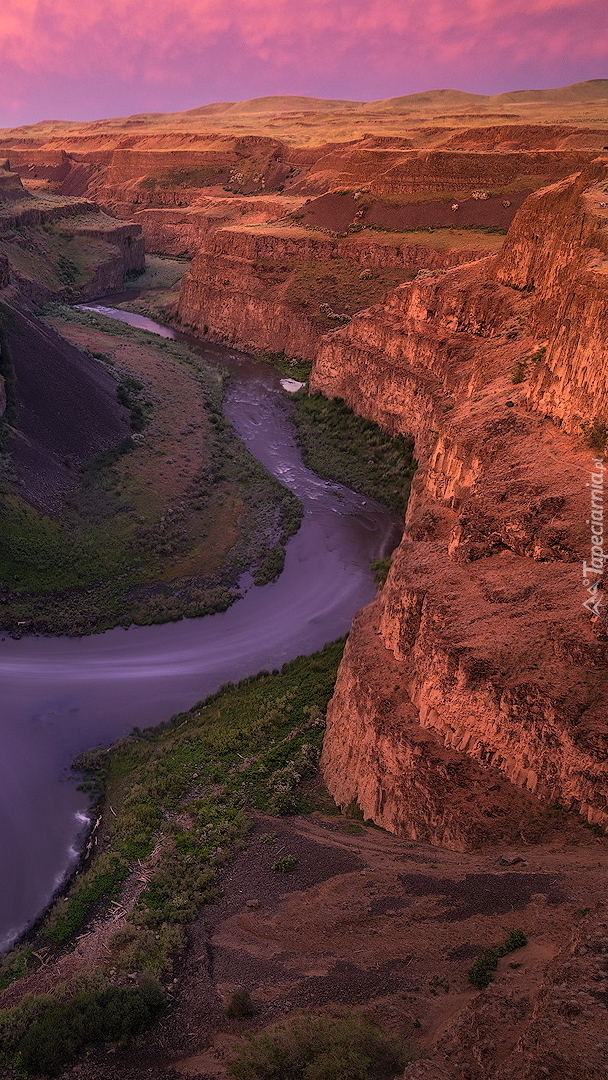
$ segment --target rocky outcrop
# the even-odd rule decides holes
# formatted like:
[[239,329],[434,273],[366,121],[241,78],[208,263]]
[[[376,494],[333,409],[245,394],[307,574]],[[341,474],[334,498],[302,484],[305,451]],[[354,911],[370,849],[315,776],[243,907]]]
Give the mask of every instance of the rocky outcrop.
[[26,203],[10,204],[0,207],[0,239],[3,243],[14,280],[22,294],[36,301],[59,297],[68,300],[87,299],[122,289],[126,275],[143,270],[145,263],[144,240],[139,225],[117,221],[102,212],[96,204],[80,199],[31,196]]
[[526,402],[540,414],[549,414],[573,434],[580,433],[582,423],[589,423],[596,417],[608,417],[608,384],[606,378],[608,319],[606,300],[608,285],[608,202],[605,165],[600,160],[591,170],[531,196],[517,216],[498,263],[497,278],[514,288],[529,291],[532,299],[530,322],[538,338],[545,340],[546,352],[542,364],[530,363]]
[[180,256],[194,256],[205,247],[210,233],[232,222],[246,220],[248,224],[256,226],[282,217],[300,205],[301,200],[278,196],[252,197],[247,198],[210,196],[203,197],[199,195],[194,206],[179,207],[171,206],[139,209],[136,205],[132,218],[142,228],[147,252]]
[[[312,360],[316,356],[319,342],[331,323],[310,300],[312,282],[328,279],[340,290],[339,281],[346,268],[362,268],[355,274],[360,291],[360,272],[387,270],[401,271],[403,279],[410,277],[421,268],[458,265],[482,253],[474,249],[438,250],[428,245],[403,243],[379,244],[353,237],[337,240],[287,228],[258,228],[234,226],[209,232],[203,249],[194,259],[181,287],[178,313],[183,323],[214,338],[242,347],[286,352],[290,356]],[[294,289],[294,279],[305,274],[308,265],[310,281],[300,290]]]
[[0,204],[12,203],[18,201],[25,200],[28,196],[24,189],[20,178],[15,173],[11,171],[8,160],[0,160]]
[[316,326],[305,314],[295,311],[280,295],[276,295],[258,275],[252,262],[236,257],[219,258],[211,252],[202,252],[194,260],[182,283],[179,300],[178,315],[183,324],[217,340],[243,348],[278,352],[283,351],[289,356],[312,360],[324,328]]
[[[602,620],[583,609],[582,561],[590,550],[588,486],[595,456],[584,444],[575,419],[584,393],[594,396],[599,415],[605,419],[606,367],[602,338],[601,269],[588,270],[604,243],[600,216],[589,222],[589,200],[598,197],[588,175],[532,197],[536,210],[546,204],[546,221],[540,224],[527,203],[516,218],[502,255],[399,286],[385,303],[354,318],[348,326],[324,337],[314,366],[311,388],[344,399],[355,409],[393,431],[415,436],[419,466],[408,510],[405,535],[377,604],[378,635],[373,644],[374,670],[390,672],[391,706],[375,680],[363,694],[371,647],[360,619],[355,623],[329,712],[322,767],[330,790],[342,805],[357,800],[365,815],[409,836],[428,829],[429,811],[419,808],[417,776],[402,749],[410,716],[441,745],[484,768],[498,769],[513,785],[546,801],[577,809],[590,821],[608,825],[606,628]],[[445,825],[436,814],[429,837],[452,846],[454,823],[448,811]],[[452,793],[438,767],[436,790],[441,808],[452,805]],[[534,252],[535,237],[541,229],[552,255]],[[547,327],[544,304],[557,313],[561,323]],[[580,301],[572,293],[583,277],[588,286]],[[540,334],[549,334],[546,353],[539,352]],[[472,826],[466,843],[476,842]]]

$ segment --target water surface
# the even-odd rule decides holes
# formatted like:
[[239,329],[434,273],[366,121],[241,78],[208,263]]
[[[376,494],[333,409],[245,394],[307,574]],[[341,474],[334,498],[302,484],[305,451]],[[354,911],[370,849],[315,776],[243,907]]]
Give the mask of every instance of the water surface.
[[[285,569],[277,582],[258,588],[245,583],[246,593],[228,611],[203,618],[147,627],[120,628],[84,638],[2,637],[0,641],[0,730],[3,738],[0,765],[0,948],[5,948],[44,908],[73,865],[88,823],[86,798],[78,790],[68,765],[77,753],[101,742],[107,745],[133,728],[157,723],[194,704],[226,681],[235,681],[264,669],[274,669],[300,654],[309,653],[348,631],[354,612],[374,596],[369,562],[390,552],[400,537],[399,520],[382,506],[339,485],[327,483],[304,466],[295,440],[287,396],[280,386],[281,375],[268,366],[236,352],[198,344],[200,351],[229,368],[231,375],[224,411],[256,458],[303,501],[304,517],[300,530],[287,546]],[[95,304],[94,309],[169,338],[179,335],[143,317]]]

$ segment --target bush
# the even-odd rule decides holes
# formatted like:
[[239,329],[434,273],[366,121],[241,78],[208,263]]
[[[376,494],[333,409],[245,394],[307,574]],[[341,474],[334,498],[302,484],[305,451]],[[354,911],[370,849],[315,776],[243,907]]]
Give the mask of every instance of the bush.
[[589,449],[603,453],[608,442],[608,425],[603,421],[596,417],[590,422],[585,422],[580,425],[583,432],[584,440]]
[[370,565],[373,578],[376,584],[381,585],[385,583],[392,564],[392,557],[386,557],[373,560]]
[[493,978],[500,959],[509,953],[527,945],[527,938],[524,932],[518,929],[512,929],[502,945],[484,950],[477,958],[468,972],[469,982],[478,989],[482,989],[489,985]]
[[405,1067],[406,1058],[399,1044],[364,1016],[356,1014],[335,1019],[330,1017],[306,1015],[249,1039],[248,1045],[239,1048],[237,1058],[229,1069],[229,1075],[237,1080],[390,1080]]
[[522,383],[525,379],[527,374],[527,359],[516,361],[512,369],[511,382],[514,384]]
[[233,993],[226,1010],[227,1016],[232,1019],[239,1019],[248,1018],[254,1015],[256,1010],[251,998],[250,992],[244,988],[240,988]]
[[272,871],[283,873],[289,873],[296,870],[298,863],[298,858],[291,854],[279,858],[272,866]]
[[137,986],[91,986],[81,990],[72,997],[65,1000],[53,1000],[47,997],[24,999],[22,1004],[7,1012],[13,1013],[12,1026],[6,1025],[0,1033],[2,1051],[7,1055],[15,1052],[18,1069],[28,1075],[58,1076],[85,1047],[107,1042],[124,1046],[147,1028],[163,1007],[164,995],[160,986],[155,980],[143,978]]

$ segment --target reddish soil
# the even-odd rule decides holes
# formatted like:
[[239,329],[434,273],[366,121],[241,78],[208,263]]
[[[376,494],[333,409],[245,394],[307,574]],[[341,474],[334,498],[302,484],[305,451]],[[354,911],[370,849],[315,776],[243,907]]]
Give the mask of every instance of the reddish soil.
[[378,200],[366,205],[349,194],[328,193],[306,203],[297,213],[296,220],[309,227],[340,233],[344,232],[355,222],[364,227],[374,227],[397,232],[428,227],[490,227],[507,229],[519,207],[530,193],[529,189],[512,194],[491,197],[487,199],[466,199],[458,202],[458,210],[453,212],[454,199],[401,203]]
[[[453,212],[454,200],[421,202],[397,205],[381,201],[373,202],[362,219],[364,226],[377,226],[397,231],[422,227],[461,226],[508,228],[516,212],[530,192],[526,190],[505,196],[500,196],[477,200],[469,198],[462,201],[457,200],[458,210]],[[505,206],[505,201],[511,205]]]
[[[608,860],[608,841],[594,838],[574,821],[541,845],[497,846],[469,856],[412,843],[341,818],[316,815],[278,820],[259,815],[246,850],[222,875],[223,895],[219,903],[206,907],[191,932],[190,947],[170,988],[171,1010],[146,1039],[146,1046],[124,1055],[97,1055],[68,1075],[89,1080],[168,1080],[176,1075],[223,1080],[234,1048],[246,1031],[271,1025],[304,1008],[366,1009],[384,1026],[446,1071],[450,1080],[489,1080],[495,1073],[479,1066],[476,1040],[463,1036],[480,1010],[493,1003],[499,1056],[486,1055],[489,1065],[511,1051],[533,1021],[557,955],[566,950],[601,894]],[[466,971],[482,949],[502,941],[512,926],[525,930],[530,943],[501,961],[493,986],[479,993],[470,986]],[[258,1012],[252,1020],[229,1020],[224,1009],[237,988],[249,989]],[[594,1038],[605,1014],[600,997],[589,999],[588,1038]],[[284,854],[295,854],[299,863],[294,873],[273,873],[272,864]],[[276,843],[263,843],[263,834],[275,835]],[[556,1070],[554,1080],[566,1075]]]

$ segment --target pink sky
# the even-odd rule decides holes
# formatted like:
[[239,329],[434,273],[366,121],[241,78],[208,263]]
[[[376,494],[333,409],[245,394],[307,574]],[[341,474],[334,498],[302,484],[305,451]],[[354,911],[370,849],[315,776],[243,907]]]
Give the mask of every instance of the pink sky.
[[173,111],[221,100],[235,100],[269,94],[288,93],[367,100],[435,88],[452,87],[486,94],[521,88],[558,86],[586,79],[608,77],[608,0],[287,0],[0,0],[0,127],[50,118],[89,119],[148,111]]

